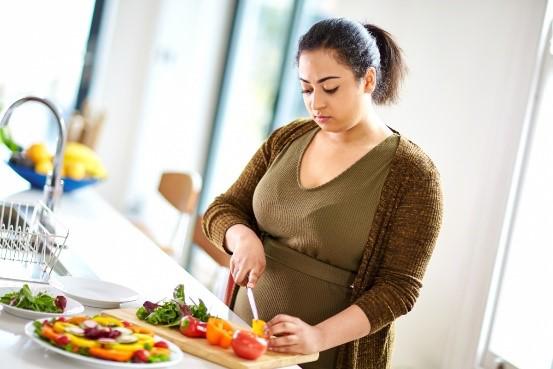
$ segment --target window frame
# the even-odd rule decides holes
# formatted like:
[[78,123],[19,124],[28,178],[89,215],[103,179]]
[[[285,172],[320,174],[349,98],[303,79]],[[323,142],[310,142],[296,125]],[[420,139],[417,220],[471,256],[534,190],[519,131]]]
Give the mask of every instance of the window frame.
[[94,3],[93,12],[86,48],[84,60],[82,68],[81,77],[78,87],[75,104],[75,110],[81,111],[84,103],[90,92],[92,82],[94,79],[94,73],[97,60],[98,50],[97,52],[98,40],[100,36],[100,31],[103,24],[105,5],[105,0],[95,0]]
[[[546,64],[547,58],[553,58],[553,17],[550,10],[544,18],[538,50],[538,55],[528,103],[515,164],[513,175],[498,248],[486,305],[486,309],[482,326],[478,347],[476,368],[481,369],[521,369],[499,355],[490,350],[490,343],[495,322],[495,318],[499,302],[499,296],[502,288],[511,247],[512,236],[517,218],[520,201],[527,172],[530,153],[538,120],[538,112],[540,104],[544,103],[542,91],[546,73],[553,73],[553,71],[546,70]],[[553,360],[550,367],[553,369]]]

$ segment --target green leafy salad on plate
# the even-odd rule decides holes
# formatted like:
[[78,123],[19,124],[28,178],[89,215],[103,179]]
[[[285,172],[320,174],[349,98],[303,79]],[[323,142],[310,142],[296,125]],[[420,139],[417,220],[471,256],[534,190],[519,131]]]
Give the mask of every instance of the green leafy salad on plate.
[[64,295],[53,296],[44,291],[40,291],[35,294],[32,292],[28,284],[24,284],[22,288],[19,290],[8,292],[0,296],[0,303],[10,306],[33,311],[53,313],[63,313],[67,304],[67,299]]

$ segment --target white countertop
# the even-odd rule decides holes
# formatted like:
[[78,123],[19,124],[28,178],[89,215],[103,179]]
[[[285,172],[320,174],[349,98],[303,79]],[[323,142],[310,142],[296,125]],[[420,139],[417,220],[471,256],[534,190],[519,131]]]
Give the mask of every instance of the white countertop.
[[[139,293],[139,300],[122,306],[138,306],[145,300],[155,301],[171,296],[175,286],[180,283],[184,283],[186,295],[195,299],[202,298],[211,313],[242,325],[246,324],[221,301],[173,260],[108,204],[90,187],[63,196],[54,212],[69,229],[68,248],[62,251],[61,260],[73,276],[95,278],[120,284],[133,289]],[[32,369],[37,368],[73,368],[81,363],[48,351],[29,340],[23,333],[25,320],[0,311],[0,368]],[[35,202],[42,198],[42,192],[34,190],[29,190],[26,182],[20,179],[4,164],[0,163],[0,200],[18,202]],[[184,360],[175,368],[220,368],[222,367],[184,353]],[[13,285],[18,283],[0,279],[0,287]],[[85,314],[95,314],[99,309],[86,307]],[[0,259],[0,277],[2,263]],[[287,368],[299,368],[297,365]]]

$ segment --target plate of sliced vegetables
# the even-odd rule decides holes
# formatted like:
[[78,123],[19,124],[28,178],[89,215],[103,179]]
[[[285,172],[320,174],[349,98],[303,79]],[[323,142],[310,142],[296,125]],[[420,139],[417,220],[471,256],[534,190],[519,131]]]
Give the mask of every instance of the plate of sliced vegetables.
[[70,317],[59,317],[32,321],[26,324],[25,333],[30,339],[47,349],[76,360],[91,364],[115,367],[134,368],[157,368],[173,366],[182,360],[183,356],[181,351],[176,345],[157,336],[149,329],[113,317],[102,315],[90,316],[81,315]]
[[6,312],[19,317],[27,319],[36,319],[46,317],[53,317],[65,315],[74,315],[84,312],[84,306],[77,301],[66,296],[58,290],[54,288],[45,286],[43,287],[35,287],[31,288],[27,283],[20,287],[0,287],[0,304]]

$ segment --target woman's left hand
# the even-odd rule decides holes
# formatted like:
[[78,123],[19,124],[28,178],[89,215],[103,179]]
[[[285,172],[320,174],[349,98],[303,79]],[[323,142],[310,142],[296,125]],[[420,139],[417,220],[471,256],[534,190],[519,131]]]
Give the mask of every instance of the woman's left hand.
[[323,332],[319,327],[310,325],[298,318],[283,314],[279,314],[267,323],[267,325],[270,336],[274,336],[269,341],[269,350],[286,353],[307,354],[318,352],[322,350]]

